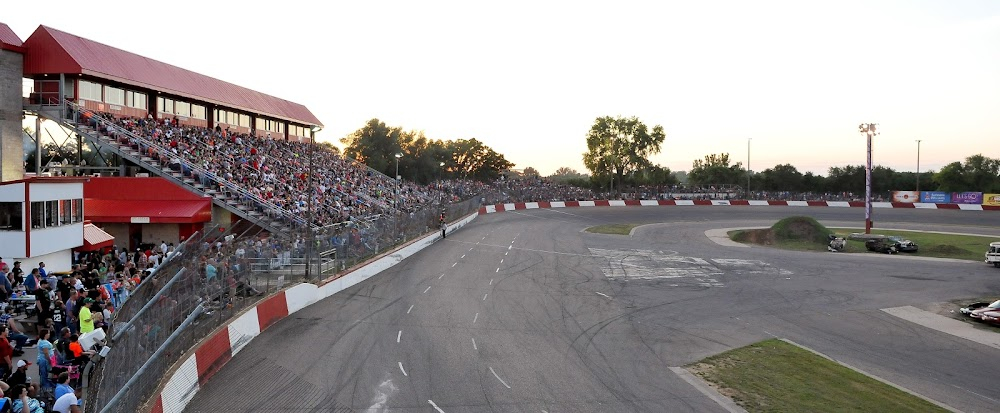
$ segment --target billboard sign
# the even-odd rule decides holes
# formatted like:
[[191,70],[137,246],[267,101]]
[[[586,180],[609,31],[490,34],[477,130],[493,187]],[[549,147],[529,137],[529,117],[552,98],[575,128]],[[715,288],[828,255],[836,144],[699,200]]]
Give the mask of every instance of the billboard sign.
[[1000,194],[983,194],[983,200],[982,204],[985,205],[996,206],[1000,206]]
[[919,198],[919,192],[911,191],[892,191],[892,202],[907,203],[913,203],[918,202]]
[[952,195],[952,202],[958,204],[983,204],[983,192],[953,192]]
[[951,193],[946,192],[932,191],[921,191],[920,194],[920,198],[922,203],[951,203]]

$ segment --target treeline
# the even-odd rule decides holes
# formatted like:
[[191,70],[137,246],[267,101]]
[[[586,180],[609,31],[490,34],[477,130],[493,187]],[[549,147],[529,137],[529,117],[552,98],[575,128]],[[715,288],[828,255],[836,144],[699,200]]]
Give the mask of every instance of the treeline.
[[496,180],[502,172],[514,166],[500,154],[476,139],[436,140],[427,138],[422,131],[405,131],[400,127],[390,127],[377,119],[371,119],[361,128],[340,140],[344,147],[344,155],[364,163],[369,167],[390,176],[395,176],[398,161],[399,175],[405,179],[423,184],[427,184],[438,179],[471,179],[485,181]]
[[[757,172],[750,172],[750,190],[755,191],[780,191],[832,193],[843,192],[863,192],[865,185],[865,168],[862,164],[829,168],[827,175],[820,175],[809,172],[802,173],[792,164],[782,164]],[[621,182],[624,188],[639,186],[668,186],[680,183],[691,185],[713,185],[728,184],[746,187],[748,175],[746,169],[741,162],[732,163],[727,153],[706,155],[703,159],[694,160],[691,171],[672,172],[657,165],[645,165],[623,176]],[[963,162],[954,162],[937,171],[920,172],[919,190],[926,191],[963,192],[967,191],[1000,193],[1000,160],[979,155],[968,156]],[[873,192],[917,189],[917,174],[913,172],[900,172],[884,166],[874,166],[872,173]],[[608,189],[608,177],[596,178],[563,166],[548,178],[597,190]]]

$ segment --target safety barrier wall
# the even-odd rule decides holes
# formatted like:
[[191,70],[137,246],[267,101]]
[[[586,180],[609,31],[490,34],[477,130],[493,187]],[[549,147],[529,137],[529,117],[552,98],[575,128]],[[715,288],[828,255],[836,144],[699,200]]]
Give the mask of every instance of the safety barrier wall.
[[[156,413],[181,413],[203,385],[231,359],[265,329],[284,318],[310,305],[355,285],[389,268],[430,245],[442,237],[439,231],[415,240],[398,250],[382,256],[347,273],[320,285],[309,283],[295,285],[267,298],[234,319],[199,344],[193,352],[183,357],[179,366],[170,374],[159,393],[152,401],[149,411]],[[479,215],[473,213],[448,226],[449,233],[473,221]]]
[[[851,208],[864,207],[866,203],[857,201],[791,201],[769,200],[593,200],[591,201],[552,201],[505,203],[481,206],[479,210],[480,215],[507,211],[546,208],[599,207],[694,206],[780,206],[803,207],[836,207]],[[912,203],[898,202],[873,202],[871,207],[883,209],[889,208],[912,209],[942,209],[980,211],[1000,211],[1000,206],[992,205],[961,204]]]

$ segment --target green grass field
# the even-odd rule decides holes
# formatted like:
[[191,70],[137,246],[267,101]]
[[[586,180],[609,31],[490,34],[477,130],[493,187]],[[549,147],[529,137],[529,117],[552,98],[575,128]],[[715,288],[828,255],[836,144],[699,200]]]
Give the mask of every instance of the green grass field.
[[[914,241],[918,246],[918,252],[900,254],[925,257],[962,259],[981,262],[990,242],[1000,241],[1000,238],[966,235],[939,234],[915,231],[902,231],[876,230],[872,229],[872,234],[893,235],[899,236]],[[827,251],[826,242],[821,241],[798,239],[778,239],[765,245],[777,248],[802,251]],[[737,230],[728,232],[731,240],[744,243],[754,243],[752,232],[765,230]],[[873,253],[866,250],[864,242],[860,240],[848,240],[847,247],[844,252],[851,253]],[[863,228],[828,228],[836,234],[845,237],[854,232],[863,232]]]
[[[977,236],[942,234],[913,231],[894,231],[873,229],[872,234],[895,235],[914,241],[919,247],[917,252],[911,255],[928,257],[947,258],[982,261],[990,242],[1000,241],[998,238]],[[846,252],[867,252],[862,241],[849,240]],[[830,228],[839,235],[847,235],[852,232],[863,232],[863,229],[841,228]]]
[[638,224],[605,224],[592,227],[586,229],[587,232],[602,234],[625,235],[629,235],[632,229],[638,226]]
[[808,351],[777,339],[771,339],[707,358],[697,363],[687,366],[689,370],[715,385],[721,393],[731,398],[749,412],[947,412],[937,406]]

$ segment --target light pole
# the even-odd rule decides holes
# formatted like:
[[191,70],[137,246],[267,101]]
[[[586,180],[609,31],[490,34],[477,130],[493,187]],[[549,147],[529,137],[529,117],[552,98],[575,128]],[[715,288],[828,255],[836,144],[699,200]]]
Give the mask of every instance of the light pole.
[[877,124],[873,123],[862,123],[859,127],[859,132],[867,136],[867,151],[866,174],[865,201],[865,233],[870,235],[872,226],[872,210],[871,201],[872,179],[872,140],[873,136],[878,135]]
[[395,207],[393,212],[394,220],[394,237],[398,238],[399,233],[398,222],[398,217],[400,210],[399,204],[400,196],[400,190],[399,161],[402,156],[401,152],[394,155],[395,159],[395,194],[394,205]]
[[920,191],[919,187],[920,181],[920,145],[922,140],[916,140],[918,149],[917,153],[917,157],[916,180],[916,190],[919,201],[920,194],[919,191]]
[[306,259],[305,276],[306,280],[310,280],[312,263],[311,257],[315,242],[315,232],[313,231],[314,215],[314,203],[313,198],[315,197],[314,178],[314,157],[315,135],[322,129],[318,126],[311,127],[311,133],[308,151],[308,178],[307,185],[308,221],[305,227],[306,233],[305,242],[307,243],[305,251],[306,255]]
[[748,138],[747,161],[747,182],[746,197],[749,201],[750,197],[751,174],[750,165],[750,145],[752,138]]

